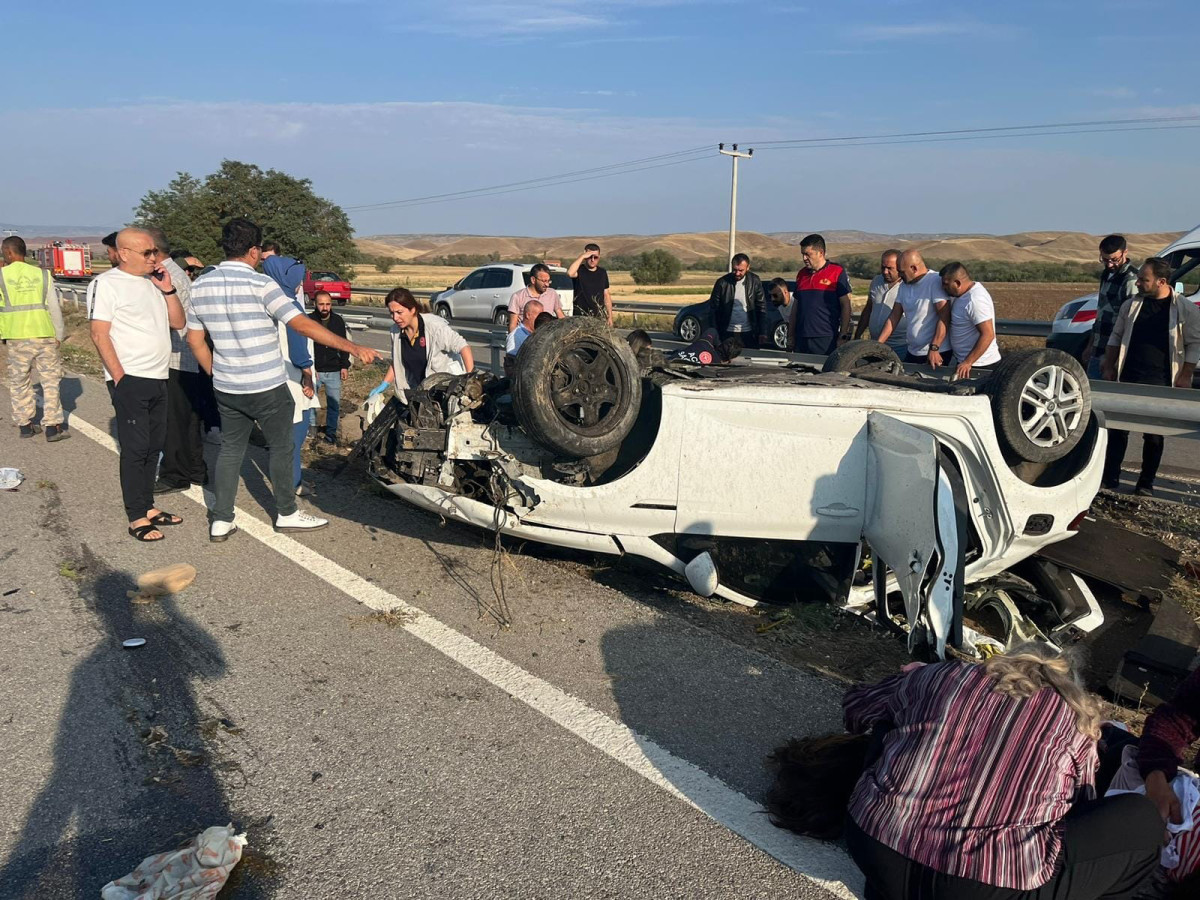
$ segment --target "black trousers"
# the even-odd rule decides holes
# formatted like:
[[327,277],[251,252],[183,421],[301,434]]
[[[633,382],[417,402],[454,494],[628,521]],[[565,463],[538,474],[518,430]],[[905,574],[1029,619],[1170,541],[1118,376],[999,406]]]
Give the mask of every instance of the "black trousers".
[[[1137,483],[1137,487],[1152,488],[1162,459],[1164,448],[1164,436],[1160,434],[1143,433],[1142,467]],[[1128,449],[1129,431],[1109,429],[1103,476],[1104,483],[1115,483],[1119,481],[1122,463]]]
[[846,841],[853,859],[866,876],[865,900],[1130,900],[1157,866],[1166,828],[1154,804],[1141,794],[1127,794],[1078,804],[1064,821],[1063,845],[1057,871],[1044,886],[1026,891],[997,887],[964,878],[943,874],[906,858],[863,832],[852,819],[847,818]]
[[148,511],[155,507],[153,492],[159,455],[164,445],[167,417],[167,380],[144,378],[127,374],[115,385],[109,381],[108,386],[114,409],[117,429],[117,438],[120,445],[119,472],[123,502],[129,522],[145,518]]
[[203,408],[203,385],[200,374],[171,369],[167,384],[167,426],[159,478],[165,484],[185,488],[191,484],[203,484],[207,478],[207,469],[203,453],[204,432],[201,412]]

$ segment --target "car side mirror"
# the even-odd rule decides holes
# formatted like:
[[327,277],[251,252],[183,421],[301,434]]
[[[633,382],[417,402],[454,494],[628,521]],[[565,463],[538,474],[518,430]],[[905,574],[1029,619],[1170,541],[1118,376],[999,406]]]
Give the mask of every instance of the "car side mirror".
[[686,566],[684,572],[689,584],[695,593],[704,597],[712,596],[719,584],[719,580],[715,564],[709,552],[704,551],[692,559]]

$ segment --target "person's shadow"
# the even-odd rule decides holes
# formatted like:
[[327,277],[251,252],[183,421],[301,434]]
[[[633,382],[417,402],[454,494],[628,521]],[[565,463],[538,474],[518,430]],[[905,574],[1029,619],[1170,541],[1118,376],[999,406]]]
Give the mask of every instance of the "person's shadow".
[[[204,722],[192,689],[192,678],[220,678],[227,670],[221,648],[206,631],[185,615],[171,596],[146,604],[133,604],[126,593],[137,589],[129,574],[109,570],[82,591],[100,633],[99,644],[75,667],[59,722],[52,771],[30,809],[21,834],[0,871],[0,893],[5,898],[96,897],[104,884],[129,872],[148,855],[175,848],[211,825],[239,824],[214,773],[201,732]],[[267,883],[234,870],[242,897],[262,897]],[[124,650],[122,640],[143,637],[145,646]],[[87,562],[93,572],[104,565],[93,557]]]

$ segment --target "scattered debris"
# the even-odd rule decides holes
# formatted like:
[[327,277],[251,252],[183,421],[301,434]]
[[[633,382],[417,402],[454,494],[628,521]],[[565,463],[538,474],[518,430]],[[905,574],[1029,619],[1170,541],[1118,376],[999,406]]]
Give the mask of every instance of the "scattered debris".
[[24,478],[23,474],[16,468],[6,467],[0,469],[0,491],[16,491]]
[[209,827],[181,849],[148,857],[131,873],[104,886],[101,892],[101,900],[198,900],[215,896],[228,879],[230,873],[240,860],[246,843],[245,834],[237,834],[231,825]]
[[388,610],[375,611],[366,615],[351,617],[351,628],[363,623],[370,623],[381,624],[390,628],[402,628],[414,621],[415,615],[401,607]]
[[127,649],[140,648],[146,644],[146,638],[131,638],[122,641],[122,646]]
[[83,576],[81,571],[82,567],[76,568],[77,564],[69,560],[61,562],[58,571],[59,575],[65,578],[76,581],[81,580]]
[[1112,585],[1142,604],[1161,599],[1167,592],[1172,577],[1180,571],[1180,554],[1161,540],[1134,531],[1117,522],[1088,518],[1081,523],[1078,533],[1070,540],[1050,545],[1039,552],[1040,556],[1070,570]]
[[196,579],[197,571],[192,565],[180,563],[147,572],[137,578],[138,592],[128,591],[127,595],[133,603],[150,603],[161,597],[180,592]]
[[17,593],[22,589],[19,588],[14,588],[3,592],[2,596],[10,596]]

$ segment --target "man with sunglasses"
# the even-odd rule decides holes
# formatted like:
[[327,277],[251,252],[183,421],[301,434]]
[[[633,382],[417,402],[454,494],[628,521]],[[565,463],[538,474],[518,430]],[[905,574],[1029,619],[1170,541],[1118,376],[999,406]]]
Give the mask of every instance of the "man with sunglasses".
[[167,385],[170,368],[171,342],[169,329],[185,327],[186,317],[170,274],[162,266],[153,236],[141,228],[126,228],[117,234],[118,267],[97,277],[91,319],[91,336],[102,361],[114,408],[120,452],[120,482],[131,536],[141,542],[155,542],[164,539],[161,527],[181,524],[181,518],[158,509],[153,503],[157,462],[164,445],[167,419]]
[[1101,379],[1105,352],[1118,314],[1123,304],[1138,294],[1138,269],[1129,261],[1125,236],[1118,234],[1110,234],[1101,241],[1099,247],[1099,260],[1104,268],[1101,275],[1098,296],[1097,316],[1088,343],[1083,352],[1088,378]]

